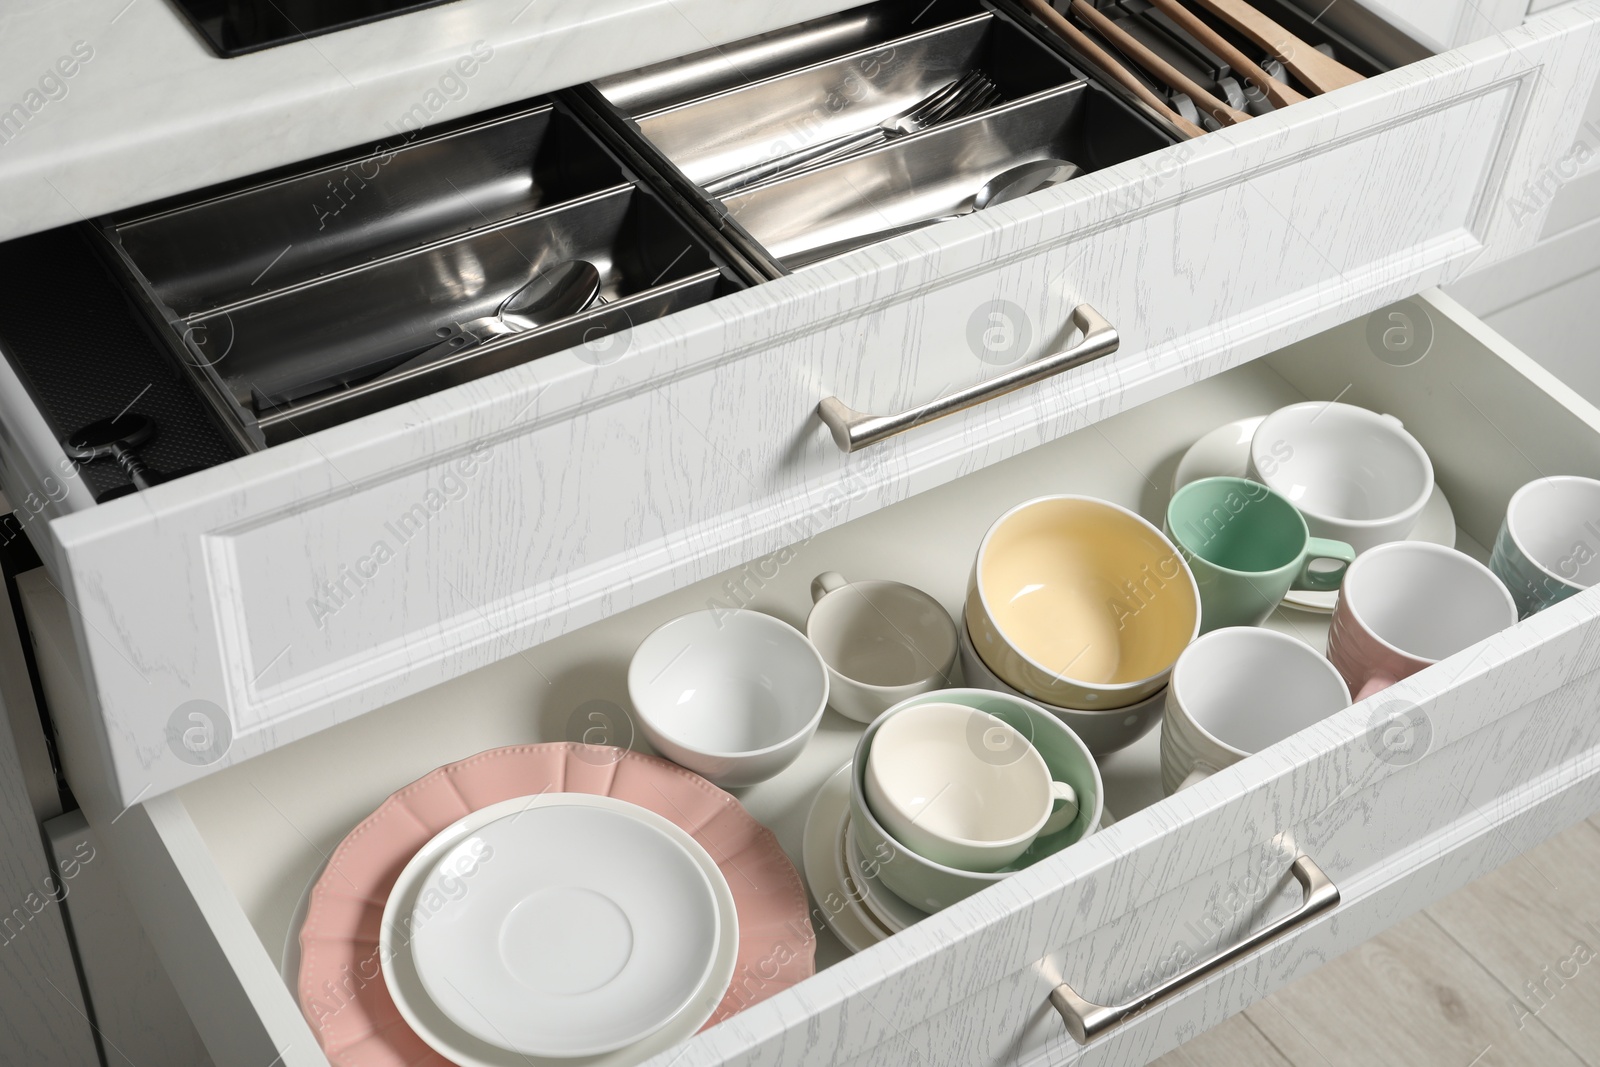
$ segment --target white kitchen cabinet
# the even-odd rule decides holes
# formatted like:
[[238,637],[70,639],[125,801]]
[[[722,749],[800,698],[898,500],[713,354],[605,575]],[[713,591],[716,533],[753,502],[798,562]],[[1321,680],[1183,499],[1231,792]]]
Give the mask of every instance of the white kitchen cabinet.
[[[97,780],[112,812],[567,631],[1034,445],[1524,248],[1534,239],[1506,194],[1567,151],[1600,66],[1600,8],[1579,3],[1509,32],[984,212],[890,241],[635,328],[621,357],[558,353],[106,504],[86,505],[79,484],[55,502],[41,552],[73,607],[94,706],[82,728],[95,736],[77,773]],[[1079,303],[1093,306],[1121,338],[1115,355],[847,457],[832,444],[813,412],[828,395],[864,412],[894,414],[1005,370],[974,355],[966,335],[998,311],[1016,318],[1019,361],[1068,345],[1069,314]],[[22,390],[0,388],[0,485],[13,500],[44,499],[64,459]],[[230,740],[211,764],[180,759],[166,734],[200,707]]]
[[[822,935],[819,975],[699,1036],[662,1063],[906,1063],[1145,1062],[1600,806],[1600,727],[1591,710],[1600,692],[1597,593],[1588,592],[1534,617],[1170,799],[1160,799],[1155,734],[1104,760],[1111,828],[851,959]],[[1261,359],[1199,381],[974,473],[808,538],[793,550],[705,580],[132,807],[108,836],[141,913],[217,1062],[324,1063],[279,971],[300,898],[328,851],[387,794],[441,763],[496,745],[560,738],[595,700],[625,709],[624,664],[637,641],[664,618],[734,596],[798,623],[807,607],[809,577],[825,568],[914,582],[957,610],[972,555],[989,522],[1015,502],[1045,492],[1091,492],[1160,515],[1175,462],[1189,443],[1217,424],[1305,398],[1342,399],[1398,415],[1430,451],[1459,526],[1458,547],[1483,558],[1510,493],[1537,474],[1600,469],[1600,413],[1444,297],[1432,293],[1401,306],[1430,344],[1410,366],[1371,340],[1373,320],[1358,319]],[[1310,856],[1340,889],[1339,906],[1259,952],[1078,1051],[1046,999],[1059,980],[1100,1003],[1116,1002],[1290,910],[1299,892],[1283,875],[1296,855]],[[830,715],[798,765],[741,797],[795,857],[811,792],[847,758],[861,727]],[[40,571],[21,584],[49,700],[60,720],[74,721],[88,698],[75,669],[71,610]],[[1281,611],[1271,623],[1321,647],[1326,617]]]
[[[1600,72],[1600,5],[1587,0],[1316,99],[635,327],[621,353],[560,352],[100,505],[77,482],[46,492],[64,457],[32,398],[0,359],[0,486],[12,501],[39,500],[40,569],[21,584],[67,775],[216,1063],[325,1064],[279,970],[299,898],[325,853],[387,794],[443,762],[498,744],[563,738],[586,700],[626,705],[622,670],[637,639],[670,615],[735,595],[798,622],[809,577],[824,568],[910,580],[955,608],[980,534],[1009,505],[1040,492],[1094,492],[1158,516],[1175,456],[1214,424],[1303,398],[1342,399],[1396,413],[1430,449],[1468,547],[1483,552],[1512,491],[1539,474],[1600,469],[1600,414],[1442,296],[1415,298],[1399,311],[1431,340],[1422,361],[1399,367],[1381,341],[1393,302],[1530,247],[1538,233],[1513,195],[1569,153]],[[1098,836],[849,960],[824,935],[822,973],[691,1041],[668,1063],[1067,1062],[1078,1052],[1046,1000],[1059,981],[1103,1004],[1127,997],[1294,906],[1284,873],[1296,855],[1311,856],[1341,890],[1338,907],[1089,1045],[1080,1062],[1144,1062],[1600,805],[1596,596],[1586,592],[1168,801],[1158,797],[1152,737],[1105,762],[1115,824]],[[1073,344],[1078,323],[1108,322],[1087,365],[846,454],[815,416],[824,397],[884,416],[932,402]],[[800,765],[742,797],[795,856],[810,792],[847,758],[858,728],[830,716]],[[967,337],[1000,312],[1020,336],[1008,367],[987,362]],[[1380,744],[1398,710],[1426,725],[1427,757],[1416,761]],[[1277,622],[1320,646],[1322,623],[1287,615]],[[1241,907],[1237,888],[1266,874],[1274,890]]]

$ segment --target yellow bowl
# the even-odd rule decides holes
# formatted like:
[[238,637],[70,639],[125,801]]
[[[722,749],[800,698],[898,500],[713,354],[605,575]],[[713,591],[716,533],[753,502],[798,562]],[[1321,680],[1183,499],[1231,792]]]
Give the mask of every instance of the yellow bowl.
[[1176,658],[1197,635],[1200,621],[1198,590],[1188,565],[1159,529],[1127,508],[1095,498],[1064,495],[1038,498],[1014,507],[993,524],[979,548],[965,600],[965,618],[977,653],[995,674],[1025,695],[1067,709],[1110,709],[1134,705],[1165,686]]

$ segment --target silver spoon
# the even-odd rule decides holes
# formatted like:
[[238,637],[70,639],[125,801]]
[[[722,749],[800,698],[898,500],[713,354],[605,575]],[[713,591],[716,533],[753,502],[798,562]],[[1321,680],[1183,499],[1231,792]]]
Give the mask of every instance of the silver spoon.
[[584,310],[598,297],[602,280],[597,268],[586,260],[565,260],[541,271],[502,302],[495,315],[482,317],[449,327],[442,341],[380,375],[378,381],[397,376],[433,362],[446,355],[500,336],[539,328]]
[[994,176],[980,188],[971,205],[956,212],[890,228],[827,244],[803,253],[807,262],[814,261],[939,223],[956,219],[1030,194],[1071,179],[1081,173],[1081,168],[1069,161],[1058,159],[1042,159],[1016,165]]

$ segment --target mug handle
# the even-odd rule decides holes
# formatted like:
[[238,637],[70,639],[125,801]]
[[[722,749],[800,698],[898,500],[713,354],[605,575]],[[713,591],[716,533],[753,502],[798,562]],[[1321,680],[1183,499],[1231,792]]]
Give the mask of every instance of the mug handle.
[[1070,784],[1054,780],[1051,785],[1053,811],[1039,832],[1037,836],[1046,836],[1067,828],[1076,818],[1079,813],[1080,805],[1076,792]]
[[1366,698],[1395,684],[1399,678],[1380,672],[1370,677],[1361,687],[1354,699],[1353,703],[1358,703]]
[[1206,779],[1216,773],[1218,769],[1202,762],[1197,762],[1193,768],[1180,784],[1176,791],[1181,791]]
[[849,584],[842,574],[832,571],[819,573],[811,582],[811,593],[814,604],[826,595]]
[[[1293,585],[1295,590],[1334,591],[1338,589],[1350,564],[1355,560],[1356,552],[1349,544],[1331,539],[1312,537],[1307,542],[1306,557]],[[1320,560],[1330,560],[1344,564],[1335,570],[1319,572],[1311,571],[1311,565]]]

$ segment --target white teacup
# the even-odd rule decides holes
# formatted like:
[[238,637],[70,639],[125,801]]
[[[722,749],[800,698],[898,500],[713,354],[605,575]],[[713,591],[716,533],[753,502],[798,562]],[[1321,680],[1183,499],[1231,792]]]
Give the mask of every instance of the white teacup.
[[1312,648],[1293,637],[1257,627],[1228,627],[1203,635],[1188,647],[1175,663],[1169,688],[1161,735],[1161,773],[1164,791],[1171,795],[1351,705],[1350,693],[1338,670]]
[[1078,815],[1078,797],[1070,784],[1054,781],[1042,755],[1016,730],[996,716],[958,704],[933,703],[905,708],[887,719],[878,729],[868,756],[864,783],[867,804],[894,840],[921,856],[950,867],[973,871],[995,871],[1019,857],[1037,837],[1064,828]]
[[1268,415],[1257,428],[1250,444],[1249,477],[1279,492],[1301,511],[1313,536],[1342,541],[1359,553],[1380,544],[1404,539],[1412,532],[1435,485],[1432,462],[1418,441],[1395,418],[1349,404],[1314,401],[1287,406]]
[[886,709],[908,698],[949,686],[958,651],[958,634],[949,613],[930,595],[909,585],[885,580],[849,581],[831,570],[815,577],[811,588],[814,604],[805,624],[805,633],[821,655],[829,673],[829,703],[840,715],[868,724]]

